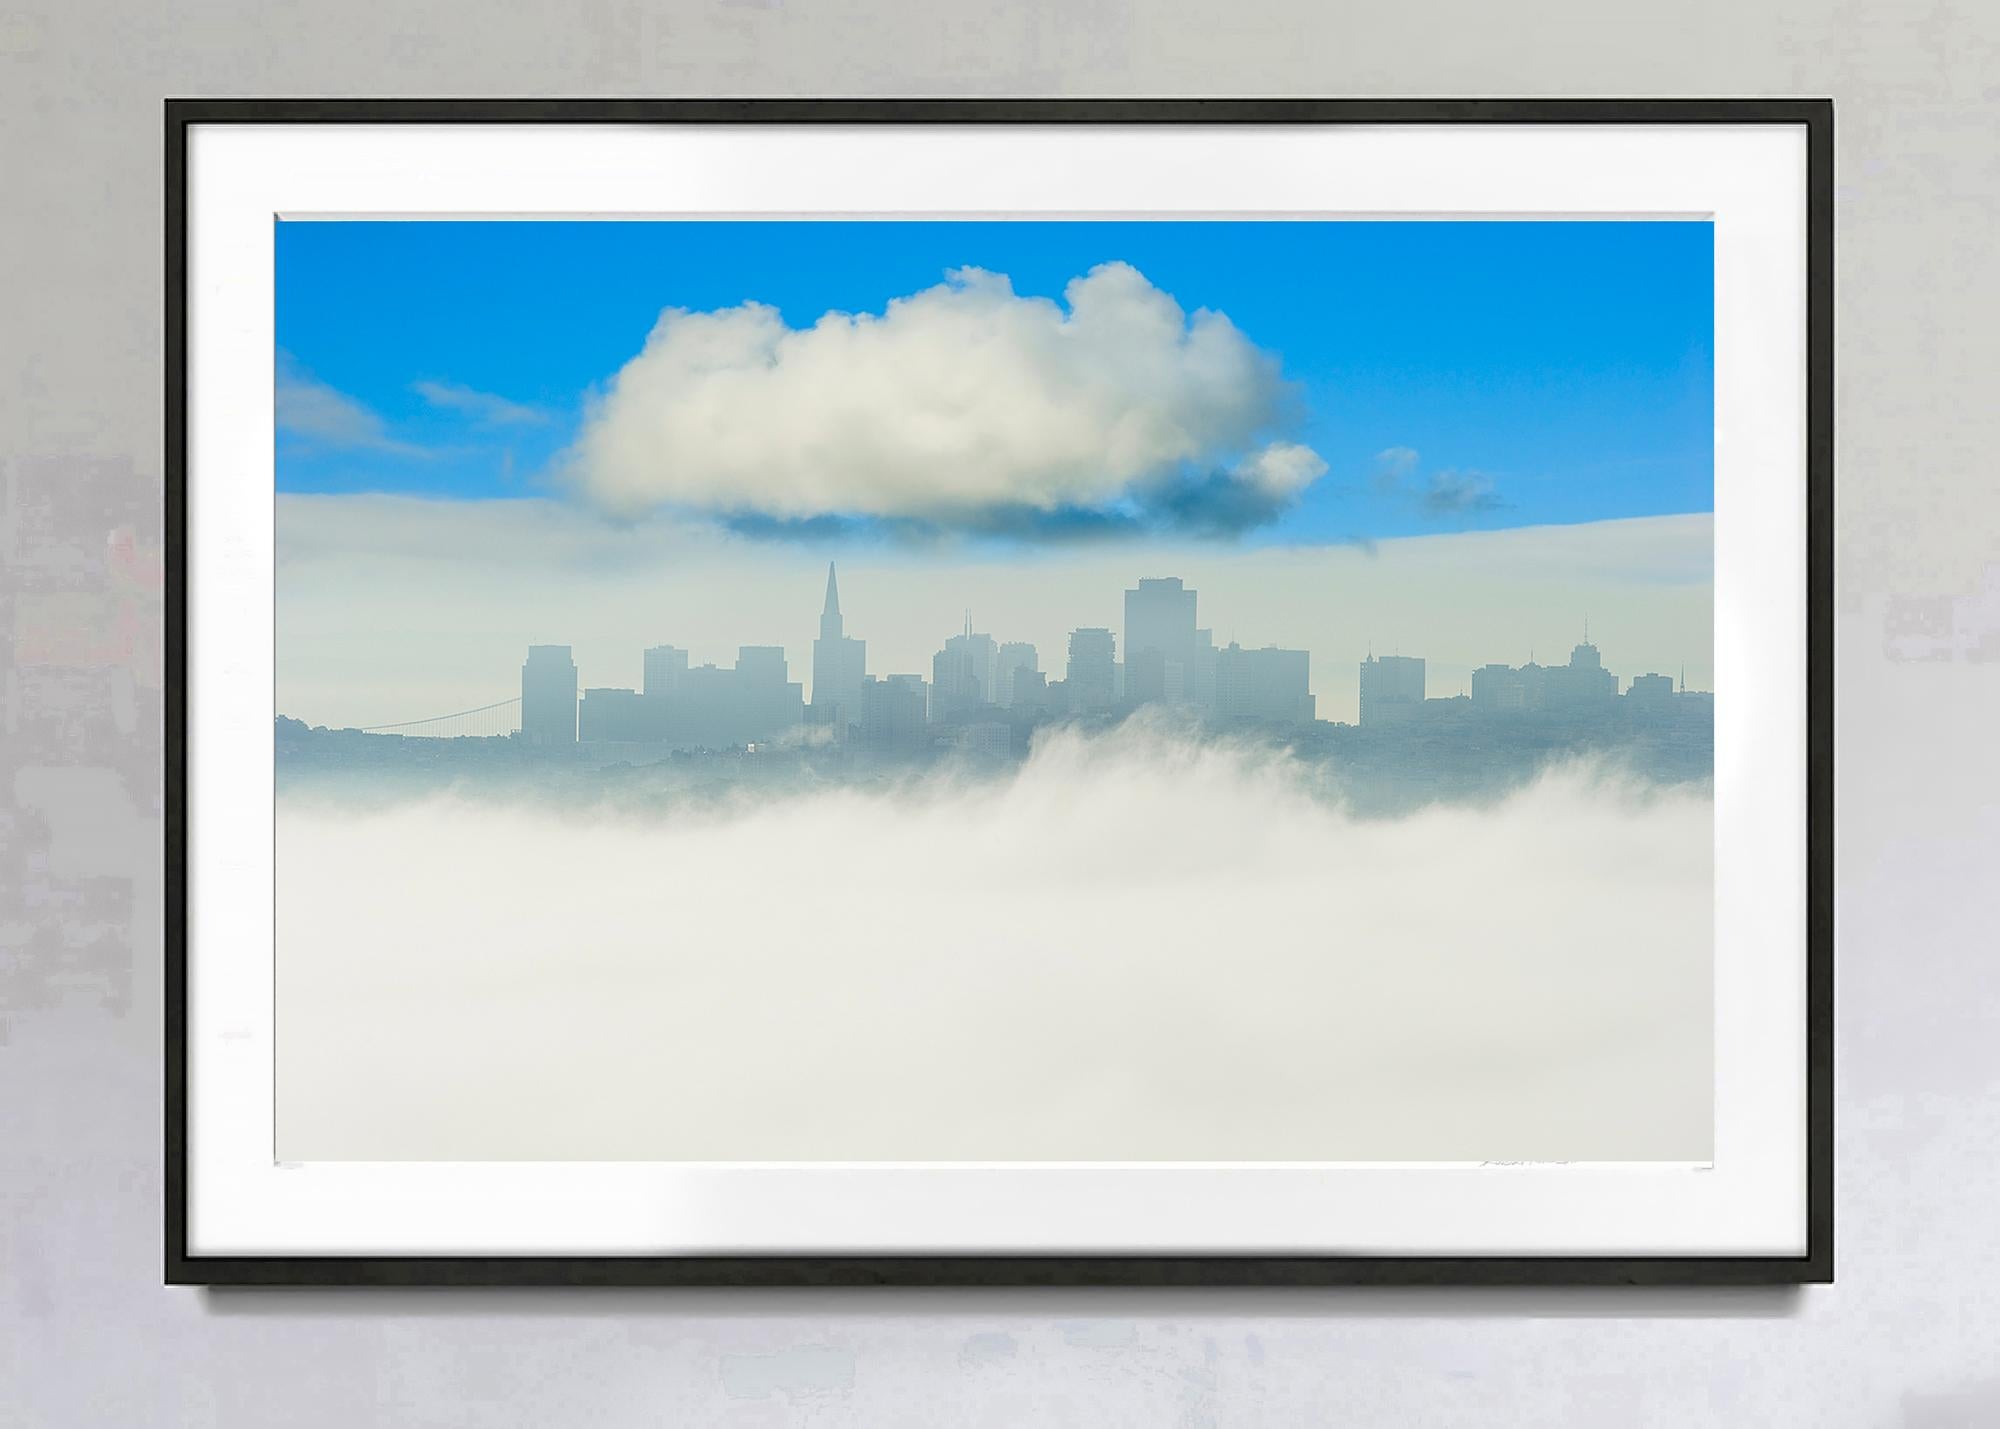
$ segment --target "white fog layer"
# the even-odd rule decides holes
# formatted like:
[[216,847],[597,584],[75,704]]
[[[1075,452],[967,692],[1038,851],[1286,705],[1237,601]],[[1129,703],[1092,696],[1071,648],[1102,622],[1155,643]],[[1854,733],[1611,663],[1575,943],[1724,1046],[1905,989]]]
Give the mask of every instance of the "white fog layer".
[[1707,1160],[1711,1147],[1712,803],[1704,790],[1633,786],[1588,766],[1558,769],[1496,806],[1442,805],[1396,820],[1357,821],[1309,792],[1310,775],[1282,756],[1130,727],[1106,737],[1049,736],[1014,776],[986,784],[937,776],[895,791],[832,791],[644,814],[437,798],[368,808],[288,794],[278,820],[278,1154],[284,1159],[1097,1160]]

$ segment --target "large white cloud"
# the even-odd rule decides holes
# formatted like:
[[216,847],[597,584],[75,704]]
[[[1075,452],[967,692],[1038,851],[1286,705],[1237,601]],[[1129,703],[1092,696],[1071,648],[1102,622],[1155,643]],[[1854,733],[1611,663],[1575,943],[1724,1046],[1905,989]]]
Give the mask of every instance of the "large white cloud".
[[970,268],[955,270],[940,285],[891,301],[882,314],[828,312],[809,328],[791,329],[776,309],[756,302],[706,313],[669,309],[587,416],[565,472],[597,504],[626,516],[665,506],[797,520],[831,514],[957,522],[995,511],[1103,510],[1124,502],[1144,508],[1163,492],[1242,485],[1264,511],[1289,499],[1326,469],[1315,452],[1274,439],[1286,400],[1279,364],[1219,312],[1184,309],[1127,263],[1106,263],[1069,282],[1062,302],[1017,294],[1006,276]]

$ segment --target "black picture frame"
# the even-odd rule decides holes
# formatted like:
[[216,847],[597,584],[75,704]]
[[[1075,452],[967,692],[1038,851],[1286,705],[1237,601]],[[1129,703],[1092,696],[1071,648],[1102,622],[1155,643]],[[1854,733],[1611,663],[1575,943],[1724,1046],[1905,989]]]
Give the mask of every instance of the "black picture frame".
[[[167,99],[165,106],[165,1108],[164,1280],[171,1285],[470,1286],[1279,1286],[1782,1285],[1832,1282],[1834,1272],[1833,381],[1833,105],[1830,99],[693,99],[241,99]],[[199,125],[440,124],[891,125],[1796,125],[1807,133],[1807,428],[1806,1009],[1806,1248],[1800,1256],[1422,1256],[1125,1254],[594,1256],[203,1256],[188,1250],[188,1079],[187,488],[187,162],[189,129]]]

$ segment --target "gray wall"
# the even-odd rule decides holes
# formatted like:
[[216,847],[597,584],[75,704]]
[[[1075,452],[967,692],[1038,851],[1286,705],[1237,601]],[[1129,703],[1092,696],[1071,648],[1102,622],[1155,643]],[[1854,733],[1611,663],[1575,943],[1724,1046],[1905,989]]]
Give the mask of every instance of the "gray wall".
[[[1884,595],[1965,588],[2000,554],[1995,240],[2000,9],[1972,0],[1647,0],[1152,3],[1129,0],[725,0],[707,5],[571,0],[508,3],[12,0],[0,12],[0,673],[0,1422],[25,1424],[1072,1423],[1956,1424],[2000,1421],[2000,1253],[1992,1201],[2000,1125],[2000,987],[1991,965],[2000,845],[2000,665],[1895,663],[1876,624]],[[463,94],[1831,94],[1839,104],[1841,536],[1840,809],[1840,1283],[1800,1293],[824,1294],[200,1293],[159,1287],[160,758],[159,681],[160,99],[164,94]]]

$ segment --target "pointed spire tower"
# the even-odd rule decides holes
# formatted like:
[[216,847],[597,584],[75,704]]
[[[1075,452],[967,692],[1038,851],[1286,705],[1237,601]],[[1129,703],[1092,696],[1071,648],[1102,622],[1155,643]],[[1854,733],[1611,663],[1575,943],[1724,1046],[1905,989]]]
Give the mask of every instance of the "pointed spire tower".
[[837,640],[843,637],[843,621],[840,609],[835,564],[830,560],[828,569],[823,610],[820,625],[820,635],[822,639]]
[[813,678],[812,699],[819,716],[834,731],[836,742],[844,744],[861,713],[862,691],[865,680],[865,642],[845,637],[834,562],[829,562],[819,634],[813,645]]

